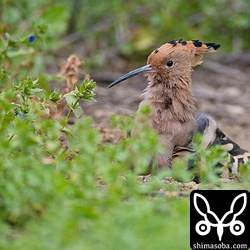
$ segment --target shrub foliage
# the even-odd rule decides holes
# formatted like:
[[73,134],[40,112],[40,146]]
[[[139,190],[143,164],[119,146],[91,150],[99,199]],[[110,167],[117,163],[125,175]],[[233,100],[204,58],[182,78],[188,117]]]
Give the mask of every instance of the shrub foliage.
[[[243,175],[241,181],[223,184],[213,170],[214,165],[224,157],[220,149],[212,149],[207,153],[196,145],[198,158],[202,159],[202,164],[197,163],[193,172],[186,171],[185,160],[176,162],[172,170],[161,171],[149,179],[137,176],[146,170],[152,155],[156,155],[164,149],[158,145],[158,138],[154,131],[146,128],[135,138],[127,138],[115,143],[103,143],[102,134],[93,124],[91,118],[81,116],[81,101],[94,101],[95,91],[95,83],[86,74],[82,82],[77,75],[82,69],[82,61],[74,55],[66,60],[61,69],[61,73],[45,73],[45,66],[50,66],[51,55],[47,52],[61,46],[60,35],[67,30],[67,20],[74,22],[69,10],[74,10],[75,5],[66,5],[63,0],[48,8],[49,1],[40,1],[35,2],[19,1],[20,11],[17,7],[16,1],[5,1],[0,8],[0,17],[2,17],[0,41],[0,177],[0,249],[185,249],[189,249],[189,205],[188,190],[198,186],[192,182],[190,187],[182,182],[190,182],[195,174],[199,173],[202,179],[201,188],[249,189],[250,174],[247,167],[242,168]],[[133,123],[129,117],[113,117],[114,125],[125,131],[129,130]],[[123,16],[118,14],[122,1],[111,1],[118,18],[117,24],[120,30]],[[94,18],[98,21],[105,7],[102,3],[94,9]],[[161,11],[157,14],[150,14],[150,22],[157,26]],[[187,197],[169,196],[168,193],[178,194],[179,191],[187,191]],[[50,90],[50,85],[55,82],[60,84],[60,89]],[[163,9],[157,7],[161,1],[155,1],[151,8]],[[27,17],[25,22],[18,24],[23,16]],[[38,15],[40,18],[38,22],[31,13]],[[86,0],[88,7],[95,2]],[[144,11],[136,4],[138,13]],[[71,1],[77,6],[78,1]],[[85,12],[87,22],[89,17]],[[131,6],[129,1],[126,8]],[[144,113],[150,112],[145,108]],[[211,182],[216,184],[208,186]],[[174,181],[171,176],[179,181]]]

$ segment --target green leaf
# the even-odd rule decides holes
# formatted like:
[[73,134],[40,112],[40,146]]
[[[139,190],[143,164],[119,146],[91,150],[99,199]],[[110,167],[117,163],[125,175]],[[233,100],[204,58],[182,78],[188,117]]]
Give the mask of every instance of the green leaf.
[[53,101],[51,102],[56,102],[61,99],[61,95],[59,91],[59,89],[58,91],[57,89],[53,91],[49,96],[49,100]]
[[4,116],[2,122],[2,127],[5,128],[14,120],[15,116],[14,112],[10,111],[11,112],[7,112]]
[[69,136],[73,136],[73,134],[72,130],[66,127],[65,127],[61,130],[64,132]]
[[9,58],[14,58],[24,56],[28,56],[34,54],[34,49],[32,48],[28,48],[30,49],[26,49],[14,51],[8,51],[7,54]]
[[46,33],[48,29],[48,25],[44,23],[42,23],[36,24],[34,21],[33,24],[33,28],[35,32],[35,34],[39,36],[44,34]]
[[18,48],[18,43],[16,39],[8,33],[5,34],[8,40],[8,46],[15,48]]
[[0,79],[6,79],[7,78],[7,74],[5,70],[4,69],[0,69]]
[[72,108],[72,106],[76,103],[78,99],[76,95],[71,91],[71,92],[66,94],[63,96],[66,100],[68,106]]
[[[67,22],[67,20],[69,16],[69,12],[66,5],[55,5],[53,6],[52,6],[45,11],[41,17],[41,19],[43,19],[45,23],[50,24],[49,29],[51,33],[61,33],[65,30]],[[41,34],[44,30],[44,27],[40,27],[40,30]]]
[[35,95],[39,98],[41,99],[45,99],[46,98],[46,94],[47,94],[45,91],[45,90],[38,88],[33,88],[35,89],[31,89],[30,92],[30,93]]
[[94,81],[92,79],[89,81],[86,79],[85,79],[80,87],[79,92],[80,96],[79,94],[81,100],[86,101],[97,101],[93,98],[95,95],[94,89],[96,85]]
[[7,44],[5,40],[1,35],[0,38],[0,48],[4,48],[7,47]]
[[81,116],[82,112],[82,107],[81,109],[80,105],[76,105],[78,106],[74,108],[73,111],[73,112],[77,119],[78,118]]

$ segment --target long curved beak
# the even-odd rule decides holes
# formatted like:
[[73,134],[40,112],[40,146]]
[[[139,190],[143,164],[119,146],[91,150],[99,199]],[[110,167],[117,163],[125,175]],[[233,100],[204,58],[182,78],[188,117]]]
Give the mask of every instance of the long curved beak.
[[129,72],[126,74],[122,76],[109,85],[108,88],[110,88],[119,83],[136,75],[139,74],[147,72],[154,72],[155,70],[151,68],[151,65],[149,64],[145,66],[144,66]]

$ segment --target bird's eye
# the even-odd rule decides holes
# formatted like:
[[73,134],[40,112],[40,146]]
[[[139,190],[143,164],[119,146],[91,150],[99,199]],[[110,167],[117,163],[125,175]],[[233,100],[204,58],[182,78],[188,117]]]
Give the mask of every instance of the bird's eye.
[[173,65],[173,61],[171,60],[169,60],[166,65],[169,67],[171,67]]

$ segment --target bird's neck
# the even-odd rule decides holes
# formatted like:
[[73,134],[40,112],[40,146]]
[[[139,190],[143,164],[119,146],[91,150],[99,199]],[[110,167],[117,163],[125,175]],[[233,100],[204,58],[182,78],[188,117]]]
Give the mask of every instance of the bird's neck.
[[182,122],[193,120],[194,118],[193,114],[195,110],[195,102],[193,94],[191,90],[191,77],[187,77],[183,76],[176,78],[170,79],[166,78],[162,78],[157,75],[153,75],[155,76],[149,78],[150,83],[146,89],[145,96],[146,101],[151,105],[153,109],[156,109],[162,111],[166,110],[172,114],[174,119],[176,119]]

